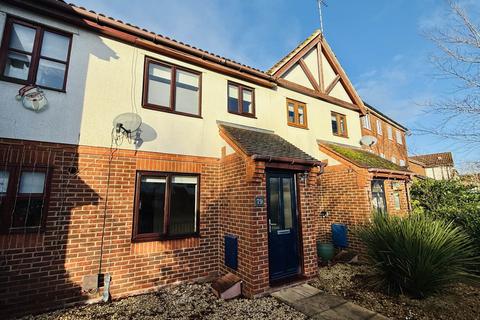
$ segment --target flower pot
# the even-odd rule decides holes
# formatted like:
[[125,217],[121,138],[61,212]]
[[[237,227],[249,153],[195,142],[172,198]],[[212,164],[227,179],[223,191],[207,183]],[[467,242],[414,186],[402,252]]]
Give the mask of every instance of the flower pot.
[[322,260],[326,262],[331,260],[334,257],[335,253],[335,249],[333,244],[331,243],[323,243],[319,241],[317,241],[317,254]]

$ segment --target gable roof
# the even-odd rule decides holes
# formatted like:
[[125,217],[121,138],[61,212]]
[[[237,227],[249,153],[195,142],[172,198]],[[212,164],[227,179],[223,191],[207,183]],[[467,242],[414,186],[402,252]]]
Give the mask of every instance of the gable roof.
[[318,143],[332,153],[345,160],[359,167],[367,169],[390,171],[403,172],[407,173],[410,172],[406,167],[402,167],[392,162],[377,155],[362,149],[356,147],[319,140]]
[[[304,93],[309,90],[317,97],[321,99],[339,104],[339,101],[343,102],[342,106],[359,111],[360,113],[365,114],[365,106],[339,62],[322,33],[318,29],[266,72],[273,76],[280,85],[288,88],[294,90],[299,86],[303,88]],[[311,85],[312,89],[300,84],[292,83],[286,79],[285,75],[298,66],[301,68]],[[303,59],[313,51],[317,52],[315,65],[317,70],[310,70]],[[331,96],[331,92],[339,85],[343,88],[351,101],[348,101]],[[325,66],[323,63],[324,58],[336,76],[332,79],[329,79],[331,83],[325,83]]]
[[278,161],[285,160],[290,162],[317,163],[321,163],[319,161],[294,145],[273,132],[273,131],[222,122],[219,122],[219,126],[221,130],[235,145],[239,149],[246,155],[252,157],[259,159],[270,159],[274,161]]
[[437,153],[429,154],[414,156],[410,156],[408,160],[412,160],[420,162],[426,167],[449,166],[454,166],[454,164],[453,157],[451,152],[445,152],[441,153]]

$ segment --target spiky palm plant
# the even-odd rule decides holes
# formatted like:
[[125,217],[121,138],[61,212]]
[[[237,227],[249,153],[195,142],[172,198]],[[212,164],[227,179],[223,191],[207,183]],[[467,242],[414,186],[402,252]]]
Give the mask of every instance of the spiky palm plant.
[[480,260],[470,238],[459,228],[450,223],[430,218],[423,215],[414,215],[403,218],[378,213],[374,213],[372,223],[366,224],[356,229],[355,233],[367,245],[367,254],[378,274],[377,283],[389,292],[398,292],[410,295],[417,298],[422,298],[442,289],[450,284],[460,281],[472,281],[479,282],[480,278],[471,272],[480,265]]

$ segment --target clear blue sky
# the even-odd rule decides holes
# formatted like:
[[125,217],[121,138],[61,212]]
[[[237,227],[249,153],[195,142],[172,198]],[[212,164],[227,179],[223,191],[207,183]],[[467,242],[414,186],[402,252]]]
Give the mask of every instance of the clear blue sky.
[[[427,119],[422,110],[426,102],[452,92],[454,86],[450,81],[435,78],[436,70],[429,64],[428,58],[436,50],[422,34],[422,30],[443,25],[445,19],[447,4],[441,0],[370,0],[366,1],[350,0],[327,0],[328,7],[324,8],[324,27],[325,35],[336,55],[363,99],[413,130],[421,125]],[[316,0],[162,0],[144,0],[140,1],[122,0],[75,0],[76,4],[134,24],[152,31],[261,69],[266,70],[319,27],[319,21]],[[452,151],[457,165],[466,160],[480,160],[480,151],[454,142],[429,136],[414,135],[407,139],[410,154]],[[461,4],[465,6],[473,17],[480,17],[480,0],[460,0]]]

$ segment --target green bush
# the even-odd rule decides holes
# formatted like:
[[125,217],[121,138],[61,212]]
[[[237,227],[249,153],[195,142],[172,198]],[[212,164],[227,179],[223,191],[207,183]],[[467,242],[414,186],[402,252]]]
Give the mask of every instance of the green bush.
[[418,180],[414,182],[410,190],[413,212],[427,215],[436,219],[441,219],[445,220],[463,228],[475,242],[477,247],[478,252],[480,252],[480,191],[477,186],[467,185],[457,180],[447,180],[439,181],[430,179]]
[[376,284],[385,289],[390,293],[400,293],[407,294],[416,298],[423,298],[457,281],[470,281],[479,282],[480,278],[471,271],[480,266],[480,259],[475,254],[475,249],[469,236],[460,228],[442,220],[436,220],[424,215],[412,215],[403,219],[398,217],[375,213],[372,223],[366,224],[356,229],[355,234],[367,245],[367,254],[377,272],[377,279]]

